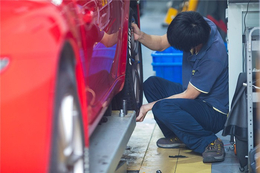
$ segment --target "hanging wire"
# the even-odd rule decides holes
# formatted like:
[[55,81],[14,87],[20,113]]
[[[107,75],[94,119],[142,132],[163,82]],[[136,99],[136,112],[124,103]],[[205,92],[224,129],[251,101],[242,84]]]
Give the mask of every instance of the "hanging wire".
[[[246,17],[248,13],[249,5],[251,1],[252,0],[249,0],[247,4],[247,7],[243,22],[244,22],[244,30],[243,34],[245,37],[246,27],[247,29],[246,22]],[[243,62],[247,62],[245,60],[246,56],[245,58],[245,46],[243,43],[243,47],[242,51],[243,49],[242,56],[243,54],[242,60],[243,58]],[[246,65],[244,63],[243,68],[244,73],[246,70],[245,69]],[[245,41],[244,39],[243,41]]]

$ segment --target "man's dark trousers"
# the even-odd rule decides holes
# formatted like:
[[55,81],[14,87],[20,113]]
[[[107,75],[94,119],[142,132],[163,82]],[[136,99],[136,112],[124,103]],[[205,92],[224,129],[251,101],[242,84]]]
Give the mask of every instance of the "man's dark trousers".
[[216,133],[223,129],[227,116],[213,109],[213,107],[199,99],[163,99],[175,94],[181,93],[183,92],[183,88],[181,84],[176,83],[154,76],[153,76],[144,81],[144,93],[146,98],[149,103],[155,101],[160,100],[153,106],[152,110],[155,119],[162,132],[166,138],[177,137],[189,148],[195,152],[199,153],[203,153],[207,145],[217,139]]

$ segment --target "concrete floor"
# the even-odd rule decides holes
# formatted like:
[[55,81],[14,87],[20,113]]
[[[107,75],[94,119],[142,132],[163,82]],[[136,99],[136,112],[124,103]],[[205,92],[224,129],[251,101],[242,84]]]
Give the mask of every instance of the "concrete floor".
[[[218,135],[224,142],[226,153],[226,157],[224,162],[212,164],[204,164],[200,155],[195,154],[189,150],[185,149],[161,149],[156,146],[156,141],[163,136],[154,119],[152,112],[149,112],[143,122],[138,122],[127,146],[128,146],[123,157],[127,162],[128,169],[128,173],[134,173],[138,172],[143,173],[156,173],[157,170],[161,170],[164,173],[197,173],[195,172],[204,173],[240,173],[238,160],[236,158],[229,141],[229,137],[223,137],[220,132]],[[161,1],[147,0],[145,5],[143,17],[141,17],[141,30],[149,34],[158,35],[162,35],[166,33],[167,28],[162,26],[167,10],[167,1]],[[144,79],[145,81],[149,76],[156,75],[152,68],[152,59],[151,55],[152,51],[143,46],[142,45],[143,62]],[[170,155],[183,155],[187,158],[169,158]],[[144,103],[148,103],[147,102],[144,97]]]

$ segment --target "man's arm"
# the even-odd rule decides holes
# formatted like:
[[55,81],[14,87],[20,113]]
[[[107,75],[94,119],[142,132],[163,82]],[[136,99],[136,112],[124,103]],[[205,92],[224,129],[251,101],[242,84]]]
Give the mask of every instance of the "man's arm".
[[[201,92],[199,91],[190,84],[189,84],[186,90],[183,92],[179,94],[176,94],[166,98],[164,99],[184,98],[187,99],[196,99],[199,95]],[[148,111],[152,110],[152,109],[154,105],[157,101],[156,101],[143,105],[140,109],[140,111],[138,117],[136,119],[137,122],[139,122],[143,121]]]
[[173,95],[167,98],[167,99],[178,98],[192,99],[196,99],[199,95],[201,92],[195,88],[190,84],[189,83],[187,88],[184,92],[174,95]]
[[143,44],[143,45],[152,50],[161,51],[165,50],[166,48],[170,47],[170,45],[168,41],[167,36],[166,34],[161,36],[155,35],[149,35],[141,31],[138,26],[134,23],[132,23],[132,26],[135,40],[137,40]]

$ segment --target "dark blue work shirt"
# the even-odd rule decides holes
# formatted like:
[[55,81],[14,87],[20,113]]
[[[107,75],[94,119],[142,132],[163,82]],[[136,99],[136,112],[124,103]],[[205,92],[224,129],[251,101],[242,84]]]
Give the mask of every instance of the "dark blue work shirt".
[[208,41],[201,49],[197,55],[193,54],[193,55],[189,52],[183,52],[182,76],[183,84],[184,89],[187,89],[188,84],[190,84],[199,91],[202,93],[197,98],[206,102],[212,106],[216,110],[224,114],[228,113],[229,102],[228,85],[228,58],[226,48],[224,44],[223,40],[217,29],[216,25],[210,20],[205,18],[205,19],[211,28],[210,36]]

